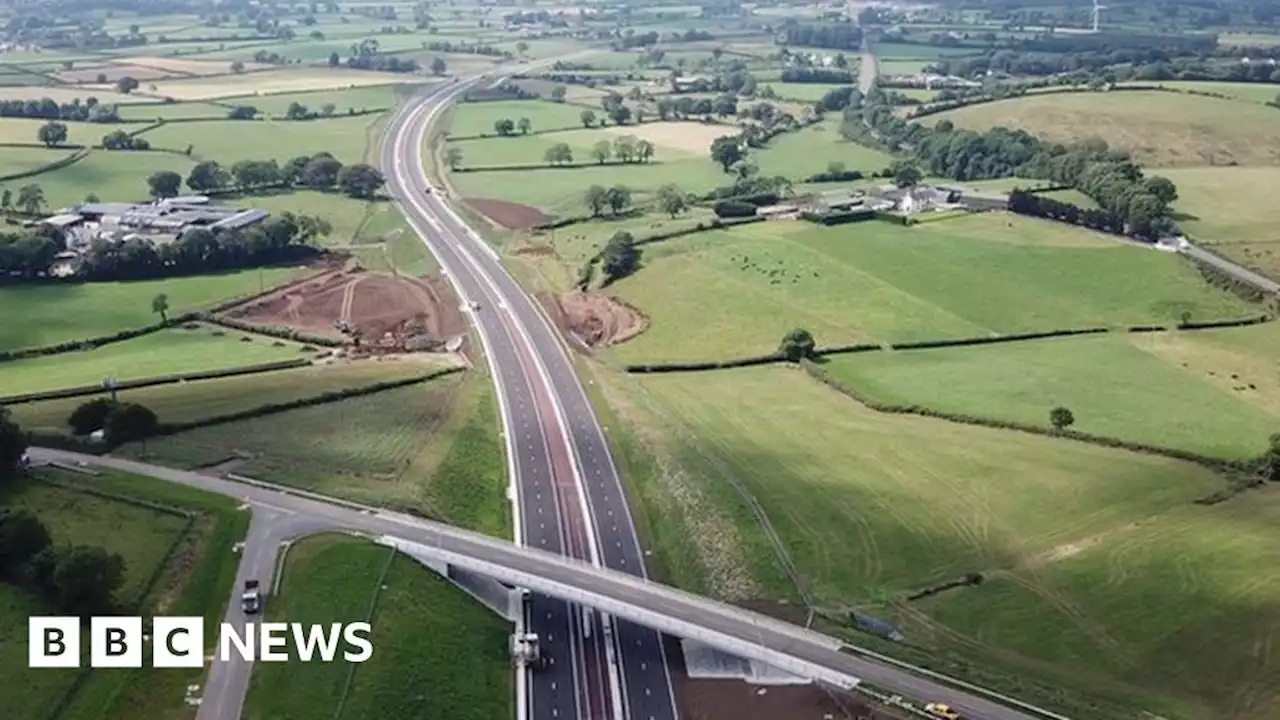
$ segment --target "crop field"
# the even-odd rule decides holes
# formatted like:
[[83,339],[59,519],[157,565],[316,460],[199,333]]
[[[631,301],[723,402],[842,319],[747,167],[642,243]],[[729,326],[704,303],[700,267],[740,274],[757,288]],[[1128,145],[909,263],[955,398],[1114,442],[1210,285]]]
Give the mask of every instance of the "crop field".
[[[148,457],[160,463],[194,468],[238,453],[252,458],[236,470],[248,476],[366,502],[389,502],[439,515],[448,510],[431,504],[440,497],[432,487],[437,470],[451,462],[449,456],[457,438],[477,411],[481,380],[452,375],[425,383],[248,420],[197,429],[147,442],[146,448],[126,448],[130,454]],[[505,481],[501,465],[501,451],[492,422],[488,424],[489,446],[498,448],[496,478],[485,471],[471,491],[482,497],[491,491],[501,501]],[[478,468],[487,466],[490,460],[478,454],[466,460]],[[474,479],[477,471],[465,476]]]
[[[685,483],[706,503],[691,523],[680,523],[680,514],[650,512],[655,534],[705,540],[669,562],[680,567],[698,559],[725,572],[751,575],[757,600],[793,597],[793,591],[769,559],[770,549],[736,546],[735,537],[760,537],[756,521],[732,489],[735,482],[758,500],[819,605],[859,606],[904,625],[909,640],[927,653],[932,667],[966,675],[1034,702],[1048,700],[1075,717],[1132,718],[1135,704],[1168,716],[1225,717],[1245,706],[1266,715],[1280,691],[1273,660],[1251,654],[1256,642],[1276,642],[1280,579],[1264,570],[1280,560],[1276,547],[1280,493],[1267,489],[1211,507],[1191,502],[1224,486],[1224,479],[1193,465],[1077,443],[921,418],[876,413],[786,367],[644,377],[634,400],[653,409],[653,422],[681,444]],[[978,588],[957,589],[916,604],[900,599],[908,592],[978,571],[989,580]],[[734,524],[708,540],[696,527],[708,515]],[[797,416],[823,418],[819,423],[796,423]]]
[[11,319],[0,325],[0,349],[13,349],[51,345],[67,341],[101,336],[154,323],[159,319],[151,310],[152,299],[161,292],[167,295],[172,315],[209,306],[285,282],[299,275],[301,268],[269,268],[261,271],[252,270],[205,276],[131,282],[11,286],[0,288],[0,315]]
[[260,336],[250,336],[216,327],[199,325],[196,329],[176,328],[161,331],[138,338],[83,351],[6,362],[0,385],[0,395],[7,395],[97,384],[109,376],[124,381],[180,372],[197,372],[291,359],[299,356],[299,345]]
[[1031,96],[971,106],[928,117],[931,124],[945,118],[964,128],[984,129],[996,126],[1016,127],[1051,141],[1067,142],[1090,136],[1100,137],[1113,147],[1130,151],[1141,165],[1159,167],[1239,164],[1249,165],[1280,163],[1280,125],[1275,122],[1275,110],[1261,105],[1207,97],[1151,91],[1101,93],[1069,93]]
[[577,128],[582,128],[581,114],[585,108],[572,105],[536,100],[496,101],[462,103],[453,108],[449,131],[450,135],[456,137],[484,135],[495,135],[494,122],[500,119],[507,118],[517,122],[521,117],[530,119],[534,131]]
[[143,136],[156,148],[184,150],[188,145],[194,145],[193,158],[215,160],[227,167],[244,159],[274,159],[284,162],[298,156],[327,151],[346,163],[362,162],[370,139],[369,127],[377,120],[367,116],[359,116],[301,121],[230,122],[226,121],[171,123],[147,132]]
[[[235,412],[267,404],[280,403],[330,392],[424,374],[439,366],[433,361],[371,361],[339,362],[271,372],[119,391],[118,398],[123,402],[136,402],[151,408],[166,422],[186,422]],[[78,397],[13,405],[8,408],[23,429],[61,432],[66,430],[66,420],[74,409],[91,398]]]
[[374,652],[368,662],[354,666],[342,663],[257,664],[243,716],[248,720],[309,720],[320,717],[348,720],[377,716],[437,720],[490,720],[512,714],[512,674],[506,646],[510,625],[432,571],[386,547],[343,536],[320,536],[297,543],[289,553],[281,592],[267,608],[267,618],[309,623],[371,621]]
[[156,82],[154,91],[146,84],[138,93],[152,97],[167,97],[176,100],[207,100],[292,92],[344,89],[365,86],[409,83],[418,82],[417,76],[411,75],[325,68],[321,70],[283,70],[249,73],[200,79],[175,79]]
[[706,360],[769,353],[788,330],[799,326],[812,332],[821,346],[863,342],[899,342],[1101,325],[1122,325],[1153,322],[1176,323],[1185,311],[1197,318],[1244,317],[1253,311],[1240,300],[1209,287],[1177,257],[1118,244],[1082,230],[1014,216],[982,214],[908,228],[872,221],[835,228],[814,228],[801,223],[761,223],[725,231],[713,231],[645,247],[640,272],[611,286],[611,292],[645,312],[652,322],[647,332],[610,352],[626,362]]
[[[20,184],[34,183],[42,188],[50,210],[82,203],[91,193],[104,201],[135,202],[150,200],[146,179],[154,172],[166,170],[177,172],[185,178],[195,162],[192,158],[168,153],[146,152],[108,151],[90,151],[87,157],[71,165],[25,179]],[[101,141],[99,136],[92,141]]]
[[[951,412],[1048,426],[1049,409],[1061,405],[1073,410],[1075,430],[1232,459],[1250,458],[1261,454],[1280,417],[1280,389],[1264,355],[1223,346],[1212,337],[1223,330],[1203,332],[1068,338],[979,347],[836,356],[829,359],[828,371],[871,397],[896,404],[915,404]],[[1270,326],[1227,331],[1277,334]]]

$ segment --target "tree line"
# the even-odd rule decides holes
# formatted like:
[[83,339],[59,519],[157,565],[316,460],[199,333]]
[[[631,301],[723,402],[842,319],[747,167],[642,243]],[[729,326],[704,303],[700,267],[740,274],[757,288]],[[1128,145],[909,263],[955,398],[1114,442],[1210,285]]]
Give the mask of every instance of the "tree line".
[[778,30],[776,41],[778,45],[787,45],[848,50],[859,50],[862,43],[862,29],[848,22],[822,23],[811,23],[801,24],[788,19]]
[[[295,186],[311,189],[324,190],[336,187],[348,196],[360,199],[373,199],[385,184],[385,178],[379,170],[367,164],[345,165],[330,153],[323,152],[308,156],[299,156],[281,165],[275,160],[243,160],[226,169],[215,161],[203,161],[194,166],[185,180],[186,187],[200,193],[228,189],[251,190],[264,187]],[[154,197],[172,197],[179,194],[184,179],[172,171],[163,171],[152,175],[148,182]]]
[[1009,194],[1008,209],[1013,213],[1049,219],[1113,234],[1125,234],[1125,219],[1115,213],[1103,209],[1081,208],[1076,205],[1022,190],[1016,189]]
[[78,97],[69,103],[59,103],[50,98],[20,100],[16,99],[0,100],[0,117],[29,118],[83,122],[115,123],[120,121],[116,105],[103,105],[94,97],[88,97],[82,102]]

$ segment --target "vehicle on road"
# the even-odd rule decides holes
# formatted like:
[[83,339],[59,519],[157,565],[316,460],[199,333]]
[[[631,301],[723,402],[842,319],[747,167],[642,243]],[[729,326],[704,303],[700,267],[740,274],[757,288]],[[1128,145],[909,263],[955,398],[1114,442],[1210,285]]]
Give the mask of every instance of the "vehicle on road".
[[241,596],[241,606],[243,611],[247,614],[255,614],[259,612],[261,608],[261,593],[259,580],[247,580],[244,585],[244,589]]
[[480,303],[473,301],[469,303],[470,310],[475,311],[480,311]]
[[941,720],[964,720],[961,716],[947,705],[940,703],[928,703],[924,709],[926,714]]
[[533,633],[518,633],[511,636],[511,653],[513,661],[518,667],[527,667],[533,669],[540,669],[547,666],[547,660],[541,651],[538,634]]

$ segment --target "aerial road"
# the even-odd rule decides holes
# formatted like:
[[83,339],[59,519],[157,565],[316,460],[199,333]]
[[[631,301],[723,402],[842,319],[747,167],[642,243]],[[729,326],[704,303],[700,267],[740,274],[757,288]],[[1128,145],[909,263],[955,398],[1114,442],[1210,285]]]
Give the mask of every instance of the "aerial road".
[[[383,148],[382,163],[393,196],[440,264],[473,316],[494,381],[508,445],[509,469],[516,501],[516,542],[644,577],[644,560],[624,492],[605,438],[567,352],[545,315],[509,274],[496,255],[429,186],[422,161],[424,134],[466,84],[455,82],[429,91],[410,103],[393,119]],[[531,677],[530,708],[536,719],[571,716],[591,720],[628,717],[675,720],[677,712],[661,636],[652,630],[582,610],[558,600],[534,596],[529,604],[528,630],[538,634],[552,665]]]

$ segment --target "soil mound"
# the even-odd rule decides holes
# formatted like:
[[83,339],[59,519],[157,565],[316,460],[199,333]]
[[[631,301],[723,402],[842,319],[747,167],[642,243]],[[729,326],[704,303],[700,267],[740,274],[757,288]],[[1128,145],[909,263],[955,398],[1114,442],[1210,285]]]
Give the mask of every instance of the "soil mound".
[[647,319],[637,310],[607,295],[594,293],[572,292],[556,299],[563,325],[577,338],[591,348],[599,348],[622,343],[643,332],[647,325]]

